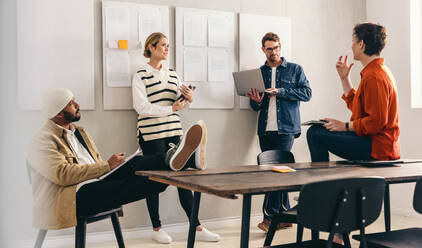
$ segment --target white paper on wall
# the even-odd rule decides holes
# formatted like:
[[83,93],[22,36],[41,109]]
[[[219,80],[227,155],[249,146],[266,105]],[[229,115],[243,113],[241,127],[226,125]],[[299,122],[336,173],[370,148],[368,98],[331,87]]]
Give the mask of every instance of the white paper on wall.
[[205,15],[194,13],[185,12],[183,18],[183,26],[184,42],[184,46],[206,46],[206,42],[207,28],[206,24],[207,20]]
[[228,47],[230,46],[231,36],[232,36],[230,24],[234,24],[229,22],[228,17],[223,15],[212,15],[208,17],[208,43],[210,47]]
[[144,44],[144,43],[149,35],[155,32],[162,32],[163,28],[162,27],[162,17],[161,12],[159,8],[149,8],[144,10],[138,14],[138,41]]
[[229,71],[229,59],[227,51],[224,49],[212,49],[208,50],[208,81],[213,82],[225,82],[229,80],[229,75],[232,71]]
[[185,48],[183,57],[184,63],[184,75],[183,77],[184,81],[197,81],[202,82],[207,81],[207,54],[205,49],[201,48]]
[[129,9],[125,7],[107,7],[105,14],[106,20],[106,40],[129,40],[129,32],[130,24],[129,17],[130,19]]
[[107,87],[131,87],[130,74],[130,63],[129,56],[128,52],[124,51],[117,51],[113,52],[109,52],[106,57],[106,71]]

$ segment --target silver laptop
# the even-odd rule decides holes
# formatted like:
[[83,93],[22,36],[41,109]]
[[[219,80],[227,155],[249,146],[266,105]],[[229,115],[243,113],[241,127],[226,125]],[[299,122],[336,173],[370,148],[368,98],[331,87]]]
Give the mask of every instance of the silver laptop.
[[250,89],[256,89],[261,93],[265,91],[265,87],[260,69],[254,69],[250,70],[246,70],[237,72],[232,72],[238,96],[245,96],[245,94],[249,92]]

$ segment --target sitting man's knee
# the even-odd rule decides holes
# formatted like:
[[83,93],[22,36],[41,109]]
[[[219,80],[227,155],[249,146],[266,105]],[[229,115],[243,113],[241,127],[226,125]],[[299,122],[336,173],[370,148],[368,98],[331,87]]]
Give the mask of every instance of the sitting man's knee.
[[310,141],[308,140],[313,139],[315,138],[325,130],[325,127],[324,127],[320,125],[312,125],[307,131],[307,140]]

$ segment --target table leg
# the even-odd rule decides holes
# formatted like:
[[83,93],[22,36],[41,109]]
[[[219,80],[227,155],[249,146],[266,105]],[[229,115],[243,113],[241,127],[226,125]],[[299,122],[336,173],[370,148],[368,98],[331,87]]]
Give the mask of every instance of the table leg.
[[384,204],[384,210],[385,228],[386,232],[390,232],[391,230],[391,217],[390,200],[390,190],[388,182],[385,187]]
[[201,192],[194,192],[194,200],[191,214],[190,219],[189,233],[188,236],[187,248],[193,248],[194,246],[196,231],[196,226],[194,225],[195,221],[194,221],[198,216],[200,201],[201,196]]
[[250,219],[251,205],[251,194],[244,194],[243,197],[242,216],[241,236],[241,242],[240,247],[243,248],[248,248],[249,240]]

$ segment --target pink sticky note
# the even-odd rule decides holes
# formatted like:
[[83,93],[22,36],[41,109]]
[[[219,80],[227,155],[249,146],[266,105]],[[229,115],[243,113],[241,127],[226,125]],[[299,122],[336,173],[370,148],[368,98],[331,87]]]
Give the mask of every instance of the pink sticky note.
[[106,43],[108,44],[108,48],[116,48],[117,50],[118,46],[118,41],[116,40],[110,40]]

